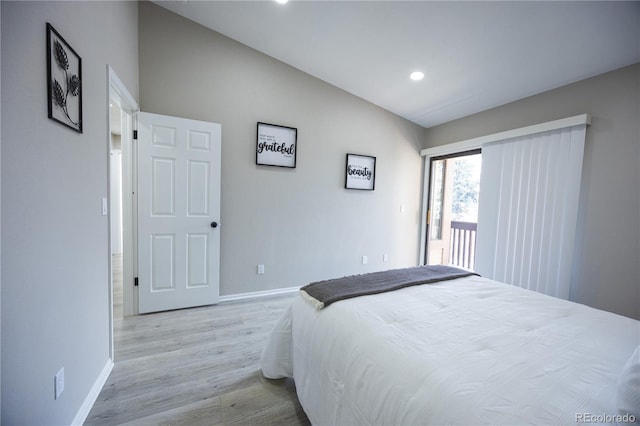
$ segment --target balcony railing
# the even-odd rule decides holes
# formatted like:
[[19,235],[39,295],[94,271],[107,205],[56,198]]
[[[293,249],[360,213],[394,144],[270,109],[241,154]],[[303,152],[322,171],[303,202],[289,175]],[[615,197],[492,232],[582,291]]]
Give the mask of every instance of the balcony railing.
[[475,265],[476,237],[477,232],[477,223],[455,221],[451,221],[450,256],[450,264],[466,269],[473,270]]

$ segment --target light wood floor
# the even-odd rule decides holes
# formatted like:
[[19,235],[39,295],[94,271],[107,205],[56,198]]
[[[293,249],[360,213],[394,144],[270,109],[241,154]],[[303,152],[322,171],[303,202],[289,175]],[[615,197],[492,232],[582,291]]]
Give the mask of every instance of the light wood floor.
[[[122,278],[114,284],[114,309],[115,367],[86,421],[86,425],[160,425],[306,425],[310,424],[298,402],[293,381],[289,379],[267,380],[260,374],[259,359],[269,333],[276,321],[294,296],[289,295],[224,303],[214,306],[122,318]],[[120,258],[114,257],[114,270],[120,267]]]

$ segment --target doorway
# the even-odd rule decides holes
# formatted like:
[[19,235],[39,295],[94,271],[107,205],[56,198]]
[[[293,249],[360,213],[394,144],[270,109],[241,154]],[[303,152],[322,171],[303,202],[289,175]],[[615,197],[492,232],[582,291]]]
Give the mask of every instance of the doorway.
[[476,236],[478,217],[478,207],[480,188],[481,152],[480,149],[431,158],[430,163],[429,189],[427,219],[427,233],[424,264],[433,265],[449,265],[474,271],[476,248]]
[[107,108],[108,114],[108,138],[107,151],[109,214],[109,260],[109,301],[110,359],[115,360],[114,337],[114,327],[123,317],[135,314],[136,295],[134,281],[136,264],[135,259],[135,179],[132,170],[132,165],[135,158],[135,150],[133,144],[133,115],[138,109],[137,103],[121,80],[110,66],[108,66],[108,83],[109,96]]
[[112,313],[115,324],[124,317],[123,308],[123,238],[122,185],[123,181],[122,170],[122,127],[121,123],[122,113],[119,103],[115,100],[110,100],[110,136],[109,171],[110,175],[109,185],[110,226],[111,262],[112,300]]

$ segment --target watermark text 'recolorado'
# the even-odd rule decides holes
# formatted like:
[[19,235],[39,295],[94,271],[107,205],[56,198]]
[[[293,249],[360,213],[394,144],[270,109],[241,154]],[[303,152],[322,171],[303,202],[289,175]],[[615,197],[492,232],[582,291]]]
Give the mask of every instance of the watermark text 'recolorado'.
[[580,413],[576,413],[576,417],[575,419],[576,423],[632,423],[636,422],[636,417],[631,414],[617,414],[613,415],[605,414]]

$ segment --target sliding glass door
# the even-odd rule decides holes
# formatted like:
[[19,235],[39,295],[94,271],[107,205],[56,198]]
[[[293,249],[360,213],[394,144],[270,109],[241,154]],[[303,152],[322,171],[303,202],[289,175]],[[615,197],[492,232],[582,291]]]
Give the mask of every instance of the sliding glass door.
[[432,265],[450,265],[473,270],[475,265],[477,216],[480,187],[481,155],[480,149],[431,159],[430,176],[429,204],[427,216],[427,242],[425,263]]

